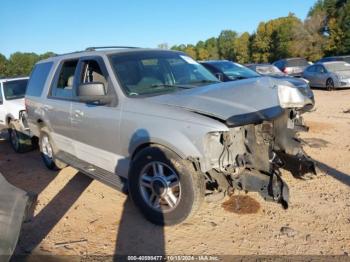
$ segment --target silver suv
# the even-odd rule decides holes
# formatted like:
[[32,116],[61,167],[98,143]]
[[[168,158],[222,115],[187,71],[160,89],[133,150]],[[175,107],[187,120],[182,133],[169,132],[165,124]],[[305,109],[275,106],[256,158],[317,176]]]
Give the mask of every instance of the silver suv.
[[225,195],[233,189],[259,192],[265,199],[279,202],[286,208],[288,204],[288,187],[281,178],[279,170],[289,159],[296,160],[292,166],[298,168],[296,174],[301,175],[313,171],[312,162],[308,160],[295,136],[302,125],[301,112],[313,103],[290,83],[266,77],[223,83],[198,63],[182,52],[163,50],[115,47],[111,49],[90,48],[86,51],[57,56],[38,62],[34,68],[27,88],[26,103],[29,128],[38,137],[43,159],[48,168],[59,169],[69,165],[88,175],[124,192],[129,192],[132,199],[147,219],[157,224],[165,225],[180,223],[193,214],[205,196],[209,199]]

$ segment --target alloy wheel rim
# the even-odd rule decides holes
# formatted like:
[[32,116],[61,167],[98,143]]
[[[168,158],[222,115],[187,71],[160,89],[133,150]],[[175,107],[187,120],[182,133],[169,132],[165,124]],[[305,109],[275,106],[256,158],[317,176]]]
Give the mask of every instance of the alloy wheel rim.
[[327,85],[327,87],[329,90],[333,88],[334,85],[332,80],[328,80]]
[[163,212],[165,213],[170,212],[175,209],[178,205],[181,199],[181,187],[180,180],[178,175],[172,168],[165,164],[161,162],[154,161],[147,164],[143,169],[141,173],[139,184],[140,190],[144,201],[153,209],[159,212]]
[[43,136],[42,141],[42,152],[47,160],[52,161],[53,155],[53,153],[51,145],[47,136]]

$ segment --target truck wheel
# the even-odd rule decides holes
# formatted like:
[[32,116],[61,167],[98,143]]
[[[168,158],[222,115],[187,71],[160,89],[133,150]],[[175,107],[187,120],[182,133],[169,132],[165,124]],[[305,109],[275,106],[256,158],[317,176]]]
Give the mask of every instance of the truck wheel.
[[62,169],[67,166],[66,164],[62,162],[57,159],[55,159],[54,152],[54,148],[50,139],[47,133],[43,132],[42,132],[39,139],[39,145],[42,158],[46,167],[51,170],[58,170]]
[[20,153],[26,152],[32,149],[33,148],[32,143],[32,141],[30,137],[16,130],[16,128],[14,124],[10,122],[8,130],[10,143],[15,152]]
[[199,207],[204,197],[205,185],[202,175],[195,171],[194,167],[187,161],[182,159],[174,153],[162,147],[151,146],[138,153],[132,162],[129,177],[129,189],[130,195],[135,204],[147,219],[153,223],[159,225],[170,225],[177,224],[192,216]]

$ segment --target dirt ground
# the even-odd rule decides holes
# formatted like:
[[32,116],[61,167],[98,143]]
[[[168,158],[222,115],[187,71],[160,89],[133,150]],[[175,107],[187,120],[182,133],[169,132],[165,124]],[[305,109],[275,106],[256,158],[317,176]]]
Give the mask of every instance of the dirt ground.
[[[350,90],[341,90],[330,92],[315,89],[316,103],[316,111],[304,115],[311,131],[302,135],[306,150],[327,174],[306,181],[294,179],[289,173],[283,173],[283,178],[289,183],[291,199],[290,208],[285,210],[278,204],[263,201],[255,192],[247,195],[253,199],[255,209],[247,214],[235,213],[222,203],[204,203],[201,209],[193,219],[180,225],[165,228],[152,225],[141,216],[126,196],[108,187],[81,174],[69,167],[57,172],[48,171],[43,165],[38,151],[15,155],[6,140],[0,140],[0,170],[9,182],[24,190],[39,193],[34,220],[23,225],[17,252],[22,253],[61,254],[61,255],[148,254],[187,255],[191,254],[226,255],[232,254],[239,255],[257,254],[270,255],[318,255],[322,254],[341,255],[350,253],[350,113],[345,112],[350,109]],[[246,198],[242,203],[249,203]]]

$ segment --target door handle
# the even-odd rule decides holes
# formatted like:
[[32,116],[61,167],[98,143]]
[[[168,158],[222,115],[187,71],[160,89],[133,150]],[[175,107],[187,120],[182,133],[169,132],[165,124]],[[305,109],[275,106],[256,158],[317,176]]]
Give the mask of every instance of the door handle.
[[84,116],[84,112],[80,110],[75,110],[75,117],[80,118],[78,117],[83,117]]

